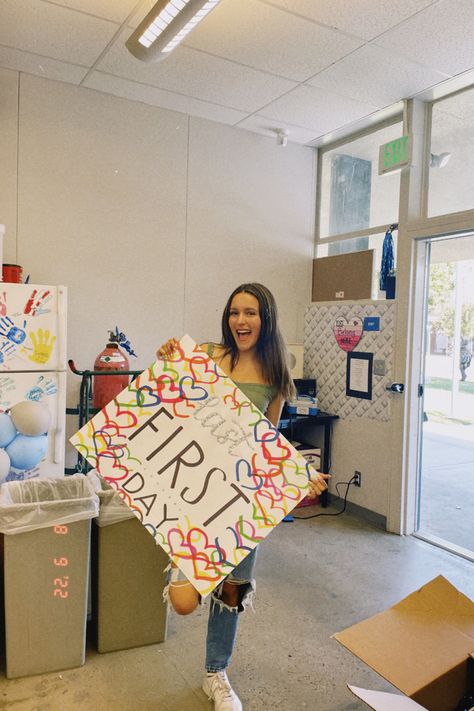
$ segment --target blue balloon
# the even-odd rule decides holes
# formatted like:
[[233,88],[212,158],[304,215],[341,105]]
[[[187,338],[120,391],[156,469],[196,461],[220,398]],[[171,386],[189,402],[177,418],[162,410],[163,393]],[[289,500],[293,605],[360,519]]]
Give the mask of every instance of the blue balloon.
[[18,434],[12,442],[5,448],[7,453],[10,458],[12,467],[22,470],[27,470],[31,469],[41,461],[47,452],[48,442],[48,435],[35,436],[35,437]]
[[10,459],[4,449],[0,448],[0,484],[4,483],[9,473],[11,465]]
[[9,414],[5,413],[0,413],[0,447],[6,447],[16,437],[17,431],[15,427]]

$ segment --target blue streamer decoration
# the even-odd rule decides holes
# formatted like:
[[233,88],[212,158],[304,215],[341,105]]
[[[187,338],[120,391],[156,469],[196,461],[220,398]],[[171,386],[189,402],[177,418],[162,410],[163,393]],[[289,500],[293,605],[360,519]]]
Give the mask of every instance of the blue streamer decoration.
[[380,290],[385,291],[386,289],[386,277],[393,274],[395,266],[394,261],[394,247],[392,233],[394,226],[390,226],[387,230],[384,238],[380,274]]

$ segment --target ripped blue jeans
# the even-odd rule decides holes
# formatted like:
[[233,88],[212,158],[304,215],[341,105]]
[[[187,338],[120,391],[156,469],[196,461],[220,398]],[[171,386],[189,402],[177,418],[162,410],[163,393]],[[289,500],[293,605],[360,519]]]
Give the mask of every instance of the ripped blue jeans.
[[257,547],[229,574],[226,580],[238,584],[241,588],[240,603],[235,607],[231,607],[221,600],[222,590],[222,584],[215,589],[211,596],[206,645],[206,671],[211,672],[221,671],[226,668],[230,661],[235,641],[239,619],[239,614],[245,610],[252,602],[256,587],[255,580],[253,576],[257,552]]

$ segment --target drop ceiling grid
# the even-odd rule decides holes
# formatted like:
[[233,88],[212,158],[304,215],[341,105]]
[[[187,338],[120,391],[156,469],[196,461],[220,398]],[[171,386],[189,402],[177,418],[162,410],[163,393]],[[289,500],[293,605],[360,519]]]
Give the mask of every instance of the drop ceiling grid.
[[230,0],[224,0],[166,61],[150,65],[134,59],[124,47],[124,40],[154,4],[154,0],[36,0],[4,0],[0,7],[0,66],[84,86],[122,97],[235,125],[269,135],[274,128],[288,128],[291,140],[306,144],[324,134],[372,116],[378,110],[442,82],[445,78],[471,69],[474,64],[474,3],[470,0],[362,0]]

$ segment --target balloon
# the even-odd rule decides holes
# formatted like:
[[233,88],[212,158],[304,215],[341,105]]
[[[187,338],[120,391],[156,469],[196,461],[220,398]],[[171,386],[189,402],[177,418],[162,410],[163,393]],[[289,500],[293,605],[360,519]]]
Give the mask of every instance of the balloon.
[[10,470],[11,463],[8,455],[4,449],[0,449],[0,483],[6,478]]
[[22,470],[27,470],[32,468],[40,462],[46,454],[48,443],[48,435],[42,435],[34,437],[22,434],[18,434],[15,438],[6,448],[6,453],[10,458],[12,467]]
[[16,429],[9,414],[5,413],[0,413],[0,447],[5,447],[13,440],[17,433]]
[[48,431],[51,423],[51,416],[48,407],[44,404],[40,402],[26,400],[20,402],[13,406],[10,410],[11,417],[16,428],[21,434],[31,436],[36,436],[44,434]]

